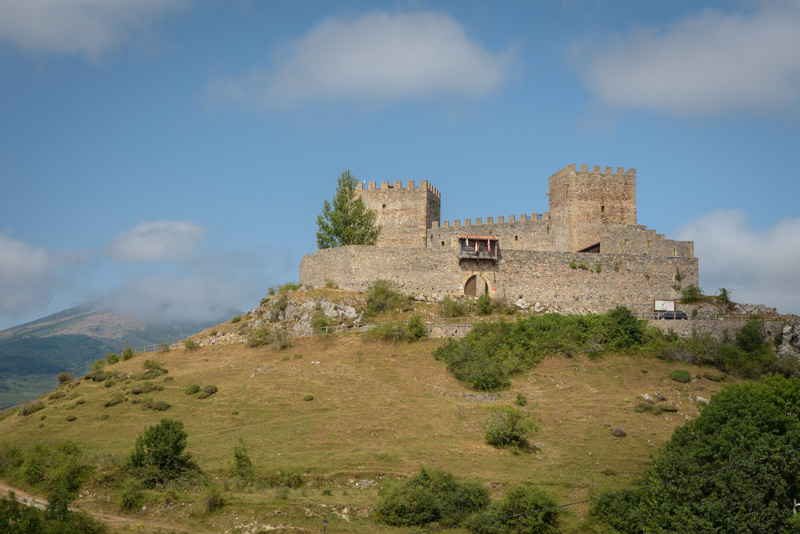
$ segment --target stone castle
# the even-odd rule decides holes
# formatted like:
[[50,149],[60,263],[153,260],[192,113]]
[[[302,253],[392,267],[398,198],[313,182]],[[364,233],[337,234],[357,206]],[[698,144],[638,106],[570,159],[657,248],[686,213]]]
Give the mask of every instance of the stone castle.
[[403,187],[401,182],[359,185],[356,190],[369,209],[375,210],[382,230],[376,246],[347,246],[320,250],[303,258],[300,267],[300,282],[319,287],[331,281],[343,289],[362,291],[378,279],[392,280],[404,292],[430,300],[448,296],[477,296],[487,293],[492,297],[535,308],[565,312],[604,312],[622,304],[641,314],[653,314],[655,301],[679,300],[681,286],[698,285],[698,260],[694,257],[693,242],[675,241],[637,224],[636,170],[581,166],[579,171],[573,163],[549,177],[549,212],[448,221],[440,221],[441,194],[424,179],[417,188],[412,180]]

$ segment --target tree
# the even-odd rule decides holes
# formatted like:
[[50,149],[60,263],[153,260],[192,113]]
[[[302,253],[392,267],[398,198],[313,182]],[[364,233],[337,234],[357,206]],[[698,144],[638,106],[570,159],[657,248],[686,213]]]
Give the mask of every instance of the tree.
[[176,478],[187,471],[197,469],[189,454],[184,451],[188,435],[183,429],[183,422],[165,418],[157,425],[148,427],[137,438],[134,449],[129,459],[129,465],[137,476],[142,479],[146,486],[152,487],[167,480]]
[[698,417],[676,431],[645,474],[640,486],[657,486],[650,489],[598,501],[592,512],[618,530],[624,532],[689,532],[764,533],[792,531],[792,500],[800,493],[800,458],[795,451],[800,447],[800,420],[797,413],[800,402],[800,379],[770,375],[758,383],[730,385],[714,396]]
[[324,201],[322,212],[317,218],[317,245],[319,249],[350,245],[375,245],[382,227],[376,224],[377,212],[368,209],[361,198],[356,195],[356,186],[358,182],[349,170],[344,170],[338,179],[336,193],[331,202]]

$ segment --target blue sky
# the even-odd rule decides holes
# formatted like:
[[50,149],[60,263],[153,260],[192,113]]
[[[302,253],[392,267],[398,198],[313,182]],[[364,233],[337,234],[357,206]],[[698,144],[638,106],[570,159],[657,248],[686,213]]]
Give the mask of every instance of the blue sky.
[[297,279],[300,258],[315,249],[315,218],[344,168],[366,181],[427,179],[442,192],[442,220],[547,211],[547,177],[569,163],[637,168],[638,222],[674,238],[695,240],[704,292],[730,287],[734,300],[769,304],[784,312],[800,313],[800,1],[661,2],[578,0],[555,2],[413,1],[273,2],[249,0],[0,0],[0,330],[97,298],[108,298],[125,310],[197,317],[224,305],[250,309],[273,284]]

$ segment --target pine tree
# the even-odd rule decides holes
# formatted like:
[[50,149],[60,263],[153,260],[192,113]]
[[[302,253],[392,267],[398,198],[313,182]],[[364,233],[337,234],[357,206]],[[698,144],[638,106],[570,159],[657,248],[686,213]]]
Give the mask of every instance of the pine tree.
[[319,249],[350,245],[374,245],[382,228],[376,224],[377,213],[368,209],[361,198],[357,196],[355,188],[358,180],[346,169],[338,179],[336,192],[331,202],[324,201],[322,212],[317,218],[317,245]]

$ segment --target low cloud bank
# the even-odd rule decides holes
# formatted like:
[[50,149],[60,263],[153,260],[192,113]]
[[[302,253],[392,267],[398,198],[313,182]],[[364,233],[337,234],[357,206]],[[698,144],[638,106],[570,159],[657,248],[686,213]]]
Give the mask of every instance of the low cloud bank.
[[800,218],[787,217],[775,225],[764,230],[753,229],[746,212],[739,210],[732,211],[716,210],[683,225],[675,233],[675,239],[695,241],[695,255],[699,258],[701,281],[701,286],[706,294],[713,294],[722,287],[734,290],[732,297],[734,301],[763,304],[777,308],[779,312],[800,314]]

